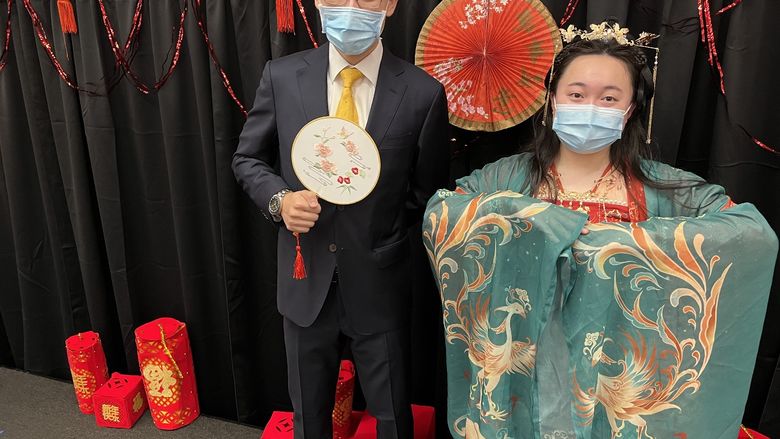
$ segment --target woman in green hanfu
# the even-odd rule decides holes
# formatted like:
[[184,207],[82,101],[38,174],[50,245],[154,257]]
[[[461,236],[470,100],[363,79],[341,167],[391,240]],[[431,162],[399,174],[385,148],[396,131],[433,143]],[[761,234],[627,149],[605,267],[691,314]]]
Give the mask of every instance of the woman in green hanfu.
[[778,245],[777,237],[753,204],[734,204],[720,186],[708,184],[697,176],[648,159],[645,122],[654,88],[653,77],[643,53],[620,29],[601,25],[587,33],[570,29],[561,33],[571,41],[555,59],[543,122],[529,152],[504,158],[457,181],[456,191],[440,190],[429,202],[423,225],[424,240],[441,295],[446,344],[448,388],[448,423],[453,436],[472,438],[736,438],[756,356]]

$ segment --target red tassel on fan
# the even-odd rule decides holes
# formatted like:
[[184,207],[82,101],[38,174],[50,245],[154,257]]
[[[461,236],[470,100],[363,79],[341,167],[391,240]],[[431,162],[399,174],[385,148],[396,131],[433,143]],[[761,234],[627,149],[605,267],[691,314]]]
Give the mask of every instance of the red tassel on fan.
[[294,267],[293,278],[297,280],[306,279],[307,275],[303,258],[301,251],[300,241],[300,237],[298,233],[294,233],[296,240],[296,257]]
[[295,24],[293,10],[293,0],[276,0],[277,31],[279,32],[294,33]]
[[61,27],[63,33],[70,33],[74,34],[78,32],[77,25],[74,10],[70,0],[58,0],[57,4]]

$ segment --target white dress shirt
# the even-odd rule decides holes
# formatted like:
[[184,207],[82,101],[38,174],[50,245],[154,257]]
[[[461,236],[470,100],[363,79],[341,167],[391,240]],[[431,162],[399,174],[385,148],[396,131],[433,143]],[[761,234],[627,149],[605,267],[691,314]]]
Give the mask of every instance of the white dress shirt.
[[[359,119],[359,125],[365,129],[370,112],[375,92],[383,50],[381,39],[374,50],[356,65],[352,66],[358,69],[364,75],[352,85],[352,92]],[[329,65],[327,74],[329,115],[334,116],[337,110],[343,89],[343,82],[339,75],[342,69],[351,66],[331,44],[329,50]]]

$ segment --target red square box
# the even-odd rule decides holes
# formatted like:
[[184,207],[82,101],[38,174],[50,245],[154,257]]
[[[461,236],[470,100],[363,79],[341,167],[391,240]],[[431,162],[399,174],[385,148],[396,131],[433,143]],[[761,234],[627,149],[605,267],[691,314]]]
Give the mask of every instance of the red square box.
[[[273,413],[262,434],[261,439],[293,439],[293,414],[290,412],[277,412]],[[414,439],[435,439],[435,412],[433,407],[412,405],[412,409],[414,420]],[[352,439],[372,439],[376,438],[376,420],[371,416],[362,412],[352,412],[352,425],[357,425],[357,430],[349,437]]]
[[99,389],[95,393],[93,397],[94,414],[98,425],[104,427],[130,429],[146,410],[147,405],[141,376],[125,375],[113,373],[110,379]]
[[[433,407],[413,405],[412,408],[414,423],[414,439],[435,439],[435,412]],[[376,419],[367,413],[363,416],[352,438],[353,439],[374,439],[377,437],[376,432]]]
[[769,439],[769,437],[752,430],[745,427],[741,427],[739,432],[738,439]]

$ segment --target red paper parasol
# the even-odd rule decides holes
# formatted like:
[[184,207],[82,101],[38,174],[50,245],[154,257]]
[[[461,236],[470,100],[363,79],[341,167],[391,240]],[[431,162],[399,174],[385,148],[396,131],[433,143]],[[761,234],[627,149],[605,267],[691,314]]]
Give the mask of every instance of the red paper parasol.
[[421,31],[416,50],[416,63],[444,85],[447,91],[450,123],[467,130],[496,131],[511,127],[529,118],[544,104],[545,88],[544,79],[555,55],[559,52],[562,46],[559,30],[551,15],[539,0],[444,0],[432,12]]

